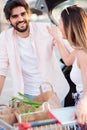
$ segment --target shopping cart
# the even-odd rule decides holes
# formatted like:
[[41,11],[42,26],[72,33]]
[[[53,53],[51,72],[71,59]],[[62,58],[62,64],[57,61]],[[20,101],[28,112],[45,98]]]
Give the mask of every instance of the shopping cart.
[[[0,130],[81,130],[76,124],[76,120],[74,123],[74,121],[67,124],[63,124],[59,125],[57,121],[58,120],[50,119],[48,120],[36,121],[28,123],[29,122],[25,123],[21,123],[20,126],[20,128],[18,124],[18,123],[13,126],[12,126],[8,124],[2,120],[0,120]],[[86,129],[83,130],[87,130],[87,126]]]
[[75,107],[69,107],[65,108],[53,109],[48,110],[51,112],[48,112],[50,114],[51,113],[51,117],[53,118],[39,121],[26,122],[26,123],[21,122],[18,124],[19,130],[87,130],[87,126],[84,127],[84,129],[81,129],[81,127],[77,125],[77,121],[72,119],[72,113],[75,109]]
[[14,127],[7,123],[1,119],[0,120],[0,130],[18,130],[18,127]]
[[[76,120],[71,120],[61,123],[56,119],[50,118],[52,119],[41,120],[37,121],[25,122],[21,122],[17,123],[12,126],[10,125],[4,121],[0,119],[0,130],[83,130],[77,125],[77,124]],[[61,108],[63,115],[64,113],[63,114],[64,110],[65,109],[65,110],[69,109],[70,110],[72,108],[65,108]],[[60,114],[61,116],[60,110],[61,109],[57,109]],[[82,129],[85,130],[87,130],[87,125],[86,128]],[[51,109],[50,111],[52,112]],[[69,111],[67,112],[70,113]]]
[[50,109],[50,107],[47,108],[49,108],[48,110],[48,114],[49,114],[51,118],[50,119],[42,120],[38,121],[26,122],[25,123],[21,121],[22,122],[18,123],[19,130],[77,130],[76,120],[72,120],[72,114],[75,109],[75,107],[58,108],[56,109]]
[[77,128],[76,121],[71,122],[67,124],[58,124],[57,120],[51,119],[48,120],[38,121],[27,123],[23,123],[19,124],[19,130],[77,130]]

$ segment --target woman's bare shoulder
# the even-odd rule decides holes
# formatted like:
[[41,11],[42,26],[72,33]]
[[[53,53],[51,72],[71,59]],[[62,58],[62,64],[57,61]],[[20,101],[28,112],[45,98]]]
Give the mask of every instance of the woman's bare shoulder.
[[83,50],[77,50],[77,53],[78,59],[79,57],[83,59],[83,57],[87,57],[87,52]]
[[77,53],[78,64],[81,65],[86,65],[87,63],[87,52],[83,50],[78,50]]

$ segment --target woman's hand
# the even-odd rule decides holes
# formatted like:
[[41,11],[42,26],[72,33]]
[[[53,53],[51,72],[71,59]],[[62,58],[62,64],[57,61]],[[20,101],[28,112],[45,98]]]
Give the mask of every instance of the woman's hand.
[[73,115],[73,118],[76,119],[77,119],[77,123],[79,124],[83,124],[81,125],[86,124],[87,124],[87,95],[86,98],[82,98],[77,107]]
[[51,24],[51,28],[47,26],[48,31],[52,36],[54,39],[54,41],[55,39],[57,43],[60,43],[62,38],[62,35],[58,27],[59,26],[57,26],[53,24]]

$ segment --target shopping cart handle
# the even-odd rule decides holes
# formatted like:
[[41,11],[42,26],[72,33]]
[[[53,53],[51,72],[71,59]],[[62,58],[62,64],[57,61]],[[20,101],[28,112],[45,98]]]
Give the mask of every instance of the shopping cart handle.
[[49,120],[44,120],[31,122],[31,126],[34,127],[43,125],[54,124],[58,122],[57,120],[53,119],[47,119]]
[[53,119],[50,119],[46,120],[36,121],[30,122],[26,122],[18,123],[19,130],[24,130],[29,128],[36,127],[43,125],[54,124],[58,122],[57,120]]

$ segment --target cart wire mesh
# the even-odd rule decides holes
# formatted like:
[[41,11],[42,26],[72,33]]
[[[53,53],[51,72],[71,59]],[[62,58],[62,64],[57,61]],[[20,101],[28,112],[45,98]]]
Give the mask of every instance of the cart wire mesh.
[[[28,128],[27,130],[87,130],[87,126],[82,129],[81,127],[76,124],[76,122],[72,122],[74,123],[71,123],[63,125],[64,124],[59,125],[58,123],[46,125],[42,126],[44,125],[42,125],[38,127],[36,127]],[[18,129],[20,130],[24,130],[26,129]]]
[[[38,121],[37,121],[36,120],[34,125],[33,126],[31,121],[31,125],[29,122],[29,125],[25,125],[28,127],[24,127],[22,122],[21,127],[19,127],[19,130],[81,130],[83,129],[79,129],[81,128],[76,124],[76,120],[69,123],[63,124],[57,124],[59,123],[55,120],[49,120],[51,119],[47,120],[45,120],[44,122],[44,120],[40,122],[39,123],[41,124],[38,124]],[[87,127],[84,129],[83,130],[87,130]],[[47,121],[47,125],[46,122],[46,121]],[[42,124],[40,123],[42,122]],[[37,126],[36,124],[37,123]]]

